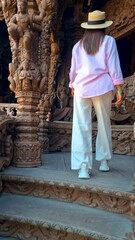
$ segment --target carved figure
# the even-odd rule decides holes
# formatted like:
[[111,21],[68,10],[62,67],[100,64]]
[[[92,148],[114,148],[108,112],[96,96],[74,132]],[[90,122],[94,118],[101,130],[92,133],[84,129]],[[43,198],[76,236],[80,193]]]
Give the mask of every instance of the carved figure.
[[57,96],[60,101],[60,107],[62,108],[67,107],[69,98],[69,88],[66,86],[60,86],[57,91]]
[[17,68],[17,66],[15,64],[11,63],[9,65],[9,70],[10,74],[8,78],[8,79],[10,83],[10,89],[13,91],[15,91],[16,85],[16,83],[14,79],[15,72]]
[[45,94],[42,94],[39,104],[39,108],[45,107],[43,108],[47,107],[45,108],[51,108],[54,100],[55,99],[55,95],[53,92],[51,95],[47,94],[43,95]]
[[51,32],[50,37],[51,53],[52,55],[56,55],[59,54],[59,45],[58,41],[55,40],[54,32]]
[[49,76],[49,80],[48,89],[49,94],[51,94],[53,91],[55,82],[54,81],[56,73],[56,67],[58,62],[59,50],[59,43],[56,39],[55,40],[56,36],[54,36],[54,32],[51,32],[50,37],[50,44],[51,48],[50,61]]
[[43,19],[45,15],[45,11],[47,7],[47,0],[36,0],[36,2],[38,6],[39,11],[39,15],[35,15],[34,13],[33,17],[33,22],[42,22]]
[[27,55],[28,58],[30,58],[29,54],[30,50],[31,30],[30,32],[31,28],[30,21],[30,17],[28,13],[28,9],[27,0],[17,0],[17,7],[18,11],[17,14],[13,15],[9,23],[8,30],[9,34],[13,40],[14,42],[13,50],[17,52],[19,45],[20,39],[22,39],[22,43],[24,48],[25,48]]
[[22,68],[19,75],[19,78],[22,83],[22,90],[28,90],[28,91],[32,90],[32,86],[31,83],[33,79],[32,73],[30,69],[30,65],[28,61],[26,60],[25,60],[22,66]]
[[22,90],[27,91],[36,90],[36,92],[38,88],[38,84],[40,80],[40,75],[38,70],[33,64],[33,67],[27,58],[22,64],[19,70],[19,82],[21,82],[22,86]]
[[41,76],[42,76],[39,86],[40,91],[46,93],[47,93],[48,87],[48,86],[47,79],[48,81],[47,77],[48,67],[46,63],[43,63],[40,68]]

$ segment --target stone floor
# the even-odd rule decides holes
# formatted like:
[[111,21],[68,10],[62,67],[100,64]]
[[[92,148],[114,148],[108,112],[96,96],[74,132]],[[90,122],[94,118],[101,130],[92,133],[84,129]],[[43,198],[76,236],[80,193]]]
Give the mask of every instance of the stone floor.
[[91,178],[86,180],[82,179],[78,179],[78,175],[77,171],[71,171],[70,166],[70,158],[71,160],[70,152],[59,152],[55,153],[51,153],[42,155],[42,166],[35,168],[20,168],[10,167],[4,170],[4,174],[17,175],[29,177],[35,177],[41,179],[54,180],[58,180],[64,182],[64,181],[72,183],[78,183],[82,185],[93,185],[102,187],[112,189],[123,191],[129,191],[129,192],[133,190],[133,175],[135,171],[135,156],[119,155],[113,155],[113,157],[110,163],[110,171],[108,172],[100,172],[98,169],[99,165],[99,161],[93,161],[93,167],[92,171]]

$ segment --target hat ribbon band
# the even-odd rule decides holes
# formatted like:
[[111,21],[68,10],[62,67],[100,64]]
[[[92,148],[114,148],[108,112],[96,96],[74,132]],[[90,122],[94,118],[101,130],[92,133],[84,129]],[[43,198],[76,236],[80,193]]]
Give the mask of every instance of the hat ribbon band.
[[90,25],[96,25],[105,23],[105,19],[101,20],[93,21],[88,21],[87,24]]

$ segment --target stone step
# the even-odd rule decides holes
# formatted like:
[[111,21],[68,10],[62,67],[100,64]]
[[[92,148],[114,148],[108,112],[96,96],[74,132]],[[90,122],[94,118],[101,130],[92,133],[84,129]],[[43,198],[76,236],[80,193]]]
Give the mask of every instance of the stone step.
[[135,192],[124,192],[117,190],[112,189],[108,189],[98,186],[84,184],[75,183],[71,183],[64,181],[63,182],[59,181],[46,179],[42,180],[38,178],[29,178],[22,176],[23,177],[18,176],[14,177],[15,176],[3,176],[3,187],[4,185],[3,192],[9,192],[13,194],[28,195],[36,197],[47,198],[59,200],[66,202],[79,203],[77,204],[84,205],[90,207],[99,208],[104,209],[108,211],[113,212],[124,214],[131,214],[131,201],[135,199]]
[[0,240],[20,240],[18,238],[8,237],[0,237]]
[[70,170],[70,153],[60,153],[58,154],[47,154],[43,156],[42,161],[42,166],[37,168],[20,168],[10,167],[6,169],[2,172],[3,188],[3,192],[9,192],[15,194],[27,195],[39,197],[44,198],[49,198],[69,202],[75,203],[91,207],[95,207],[107,210],[107,211],[125,214],[131,214],[131,201],[135,199],[135,193],[133,190],[133,183],[134,161],[134,157],[129,156],[125,156],[115,155],[113,158],[113,163],[111,166],[111,171],[106,173],[100,172],[98,170],[97,162],[96,162],[92,171],[92,175],[90,179],[84,180],[77,178],[77,172]]
[[40,240],[51,239],[76,240],[74,239],[83,240],[92,240],[96,239],[101,240],[115,240],[130,239],[129,237],[133,235],[132,223],[129,216],[120,214],[112,213],[108,212],[104,210],[93,208],[89,208],[85,206],[81,206],[77,204],[67,203],[55,200],[49,199],[44,199],[36,197],[16,195],[11,194],[3,193],[0,199],[0,236],[7,234],[9,236],[16,237],[20,239],[27,239],[31,240],[35,239]]

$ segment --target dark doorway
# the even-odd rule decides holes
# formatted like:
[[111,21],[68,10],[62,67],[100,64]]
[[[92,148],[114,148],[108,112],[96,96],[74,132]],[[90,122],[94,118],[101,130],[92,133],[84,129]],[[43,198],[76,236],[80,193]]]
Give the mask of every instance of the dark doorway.
[[127,37],[122,38],[118,40],[117,39],[118,54],[119,52],[120,61],[123,74],[123,76],[124,78],[129,76],[133,74],[131,70],[132,56],[132,43],[129,36]]
[[10,91],[9,86],[8,75],[9,77],[9,64],[12,60],[11,48],[10,47],[9,37],[7,29],[7,26],[4,20],[3,20],[1,21],[0,22],[0,102],[7,103],[14,102],[15,100],[14,93]]

